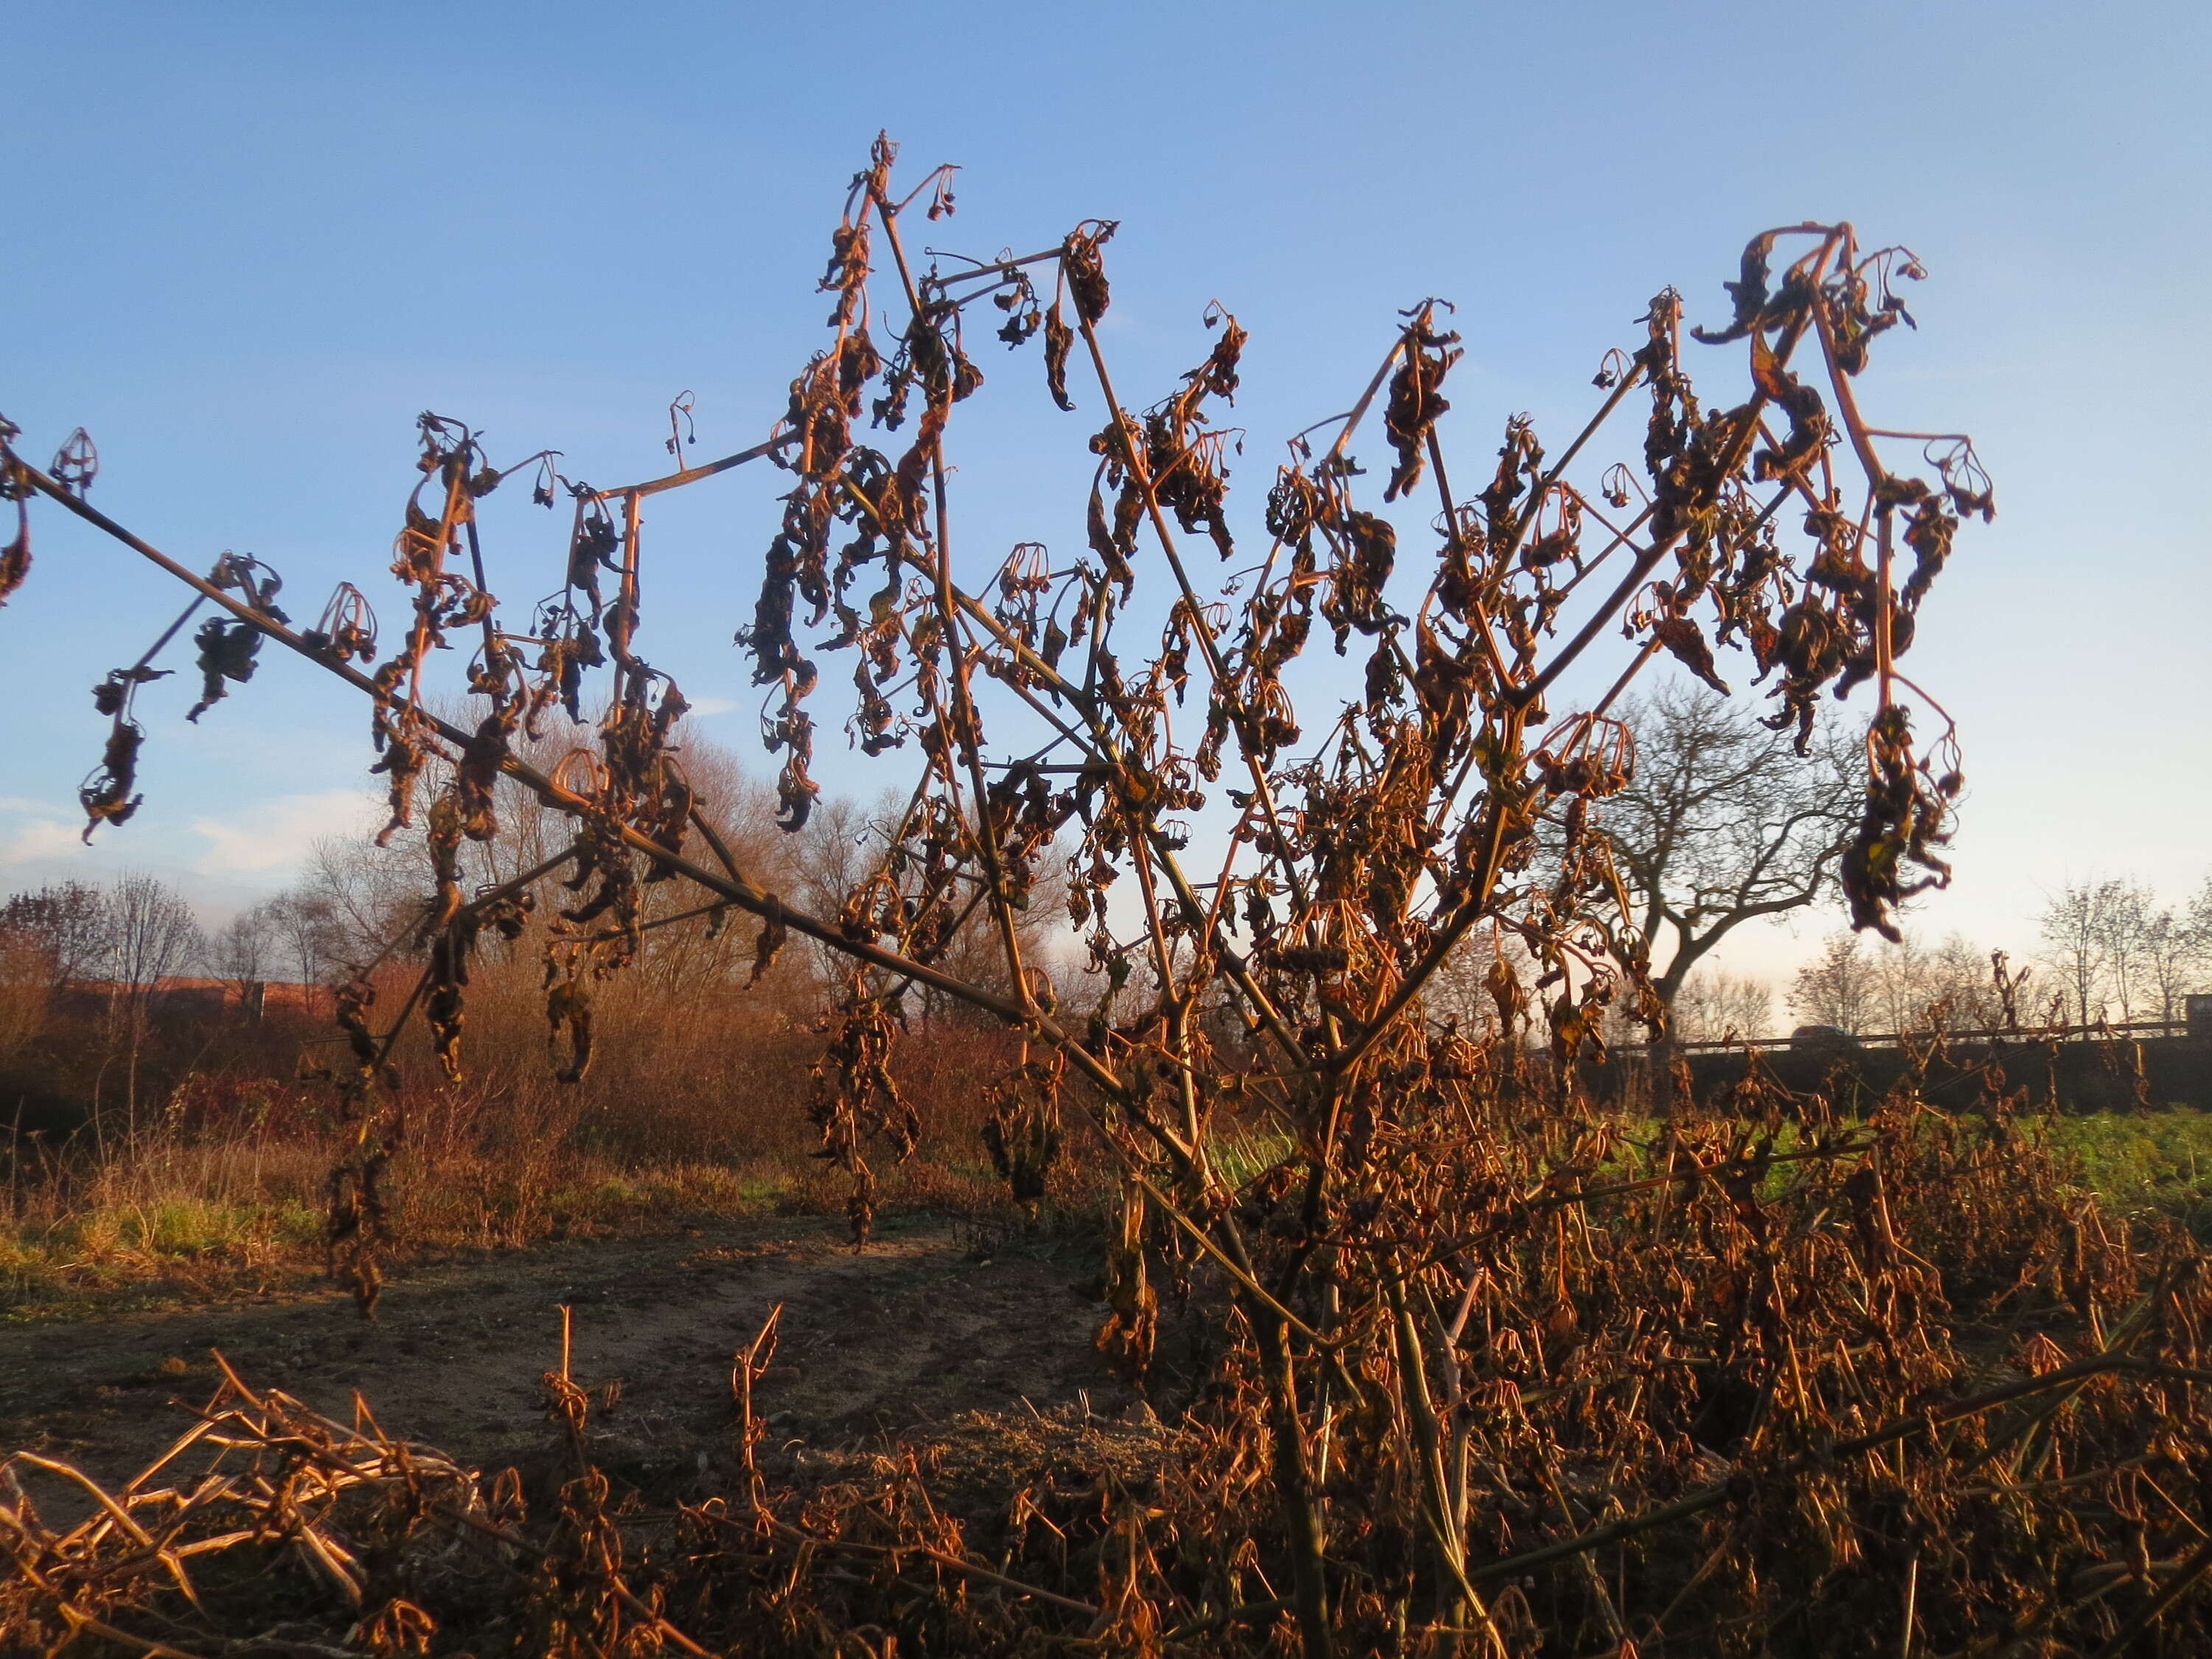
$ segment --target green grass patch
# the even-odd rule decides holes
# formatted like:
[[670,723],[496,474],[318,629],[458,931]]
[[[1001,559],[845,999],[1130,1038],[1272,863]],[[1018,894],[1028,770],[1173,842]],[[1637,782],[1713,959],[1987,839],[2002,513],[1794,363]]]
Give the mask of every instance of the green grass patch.
[[2114,1208],[2124,1212],[2157,1212],[2179,1218],[2201,1237],[2212,1238],[2212,1114],[2184,1106],[2159,1111],[2060,1117],[2051,1121],[2053,1147],[2074,1159],[2086,1184]]

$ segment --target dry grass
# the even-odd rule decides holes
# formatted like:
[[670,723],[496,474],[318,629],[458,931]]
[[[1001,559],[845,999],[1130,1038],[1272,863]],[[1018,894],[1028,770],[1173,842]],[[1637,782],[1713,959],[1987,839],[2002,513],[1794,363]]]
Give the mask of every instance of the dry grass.
[[[169,1127],[145,1133],[100,1164],[28,1155],[9,1184],[0,1223],[0,1321],[21,1321],[312,1288],[323,1282],[326,1181],[344,1136],[282,1118],[207,1133]],[[599,1121],[592,1134],[566,1111],[550,1123],[507,1101],[504,1115],[429,1115],[397,1165],[395,1230],[401,1261],[417,1264],[578,1237],[645,1236],[720,1218],[841,1212],[846,1185],[812,1158],[789,1123],[719,1130],[735,1146],[719,1156],[697,1152],[704,1127],[670,1135],[684,1149],[673,1158],[650,1157],[653,1121]],[[2212,1218],[2212,1116],[2180,1111],[2051,1117],[2044,1133],[2081,1186],[2122,1212],[2170,1214],[2203,1235]],[[933,1060],[932,1131],[915,1159],[884,1173],[886,1212],[1001,1212],[1006,1199],[960,1103],[973,1098],[956,1045],[942,1046]],[[1238,1187],[1285,1155],[1283,1137],[1255,1127],[1224,1139],[1217,1157],[1224,1178]],[[1097,1203],[1064,1165],[1054,1196],[1063,1209],[1085,1210]],[[1632,1118],[1622,1125],[1632,1139],[1650,1140],[1656,1126]]]
[[[49,1180],[17,1191],[12,1215],[0,1230],[0,1319],[65,1316],[104,1309],[308,1288],[323,1276],[324,1188],[337,1146],[319,1137],[280,1142],[194,1143],[151,1135],[82,1177]],[[481,1154],[434,1164],[402,1161],[398,1219],[408,1261],[522,1248],[561,1237],[661,1230],[699,1216],[763,1213],[811,1201],[805,1173],[767,1162],[744,1167],[705,1163],[633,1164],[589,1152],[553,1150],[526,1159]]]
[[[0,1200],[0,1320],[36,1319],[312,1288],[324,1280],[327,1179],[348,1142],[344,1127],[278,1111],[255,1123],[170,1124],[143,1134],[100,1161],[29,1151]],[[693,1121],[673,1121],[653,1110],[580,1109],[568,1098],[525,1088],[501,1096],[434,1097],[424,1105],[392,1167],[394,1256],[400,1267],[580,1237],[633,1237],[677,1230],[706,1218],[842,1212],[848,1183],[806,1152],[802,1123],[706,1122],[695,1091]],[[972,1127],[953,1133],[960,1091],[957,1071],[943,1089],[955,1097],[922,1152],[883,1172],[885,1212],[999,1212],[1007,1201]],[[1082,1203],[1073,1180],[1061,1181],[1066,1202]]]

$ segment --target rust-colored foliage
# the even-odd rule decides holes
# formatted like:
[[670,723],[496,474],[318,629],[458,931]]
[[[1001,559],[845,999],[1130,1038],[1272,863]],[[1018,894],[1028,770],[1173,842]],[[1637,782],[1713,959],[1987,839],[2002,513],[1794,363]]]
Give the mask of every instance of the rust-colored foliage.
[[[803,1512],[767,1491],[690,1513],[687,1597],[755,1611],[750,1650],[818,1651],[896,1627],[930,1650],[1012,1650],[1041,1624],[1097,1649],[1513,1653],[1810,1650],[2117,1652],[2160,1617],[2201,1628],[2199,1486],[2212,1474],[2194,1251],[2129,1231],[2068,1193],[1993,1060],[1982,1113],[1939,1120],[1906,1088],[1863,1123],[1754,1080],[1715,1118],[1677,1117],[1638,1145],[1582,1094],[1609,1013],[1662,1020],[1601,823],[1636,761],[1612,708],[1661,652],[1711,686],[1771,685],[1775,727],[1807,733],[1823,696],[1870,701],[1865,817],[1842,872],[1856,923],[1888,933],[1903,899],[1937,884],[1960,777],[1948,720],[1897,667],[1962,524],[1993,505],[1966,440],[1872,426],[1856,392],[1919,264],[1833,223],[1764,231],[1744,251],[1729,318],[1690,336],[1737,385],[1711,399],[1692,386],[1682,295],[1662,289],[1597,373],[1598,408],[1556,452],[1522,416],[1455,489],[1439,426],[1456,347],[1436,301],[1405,313],[1365,397],[1293,442],[1265,490],[1258,554],[1230,495],[1232,434],[1216,422],[1245,371],[1246,331],[1216,307],[1203,360],[1149,408],[1121,403],[1100,347],[1112,222],[1088,221],[1035,254],[920,264],[902,229],[916,199],[951,213],[948,169],[900,197],[883,140],[851,183],[823,276],[831,337],[792,380],[784,417],[757,447],[647,483],[596,490],[536,457],[535,500],[574,504],[562,585],[517,632],[484,586],[476,505],[505,478],[465,425],[430,414],[392,564],[413,617],[384,662],[361,594],[343,586],[311,634],[294,634],[253,579],[186,579],[232,617],[202,635],[209,691],[242,677],[234,627],[293,648],[368,692],[396,831],[430,789],[422,984],[381,1035],[343,997],[350,1058],[335,1079],[360,1144],[333,1182],[333,1264],[372,1303],[381,1181],[401,1121],[383,1060],[418,1003],[458,1077],[472,944],[557,877],[545,986],[560,1077],[590,1062],[591,987],[637,955],[641,887],[677,879],[703,888],[702,926],[733,906],[760,918],[759,963],[799,933],[841,961],[806,1107],[825,1159],[850,1175],[855,1246],[873,1221],[872,1153],[904,1156],[917,1129],[889,1066],[921,986],[1018,1030],[1021,1057],[992,1091],[988,1149],[1022,1200],[1041,1194],[1066,1111],[1087,1112],[1127,1194],[1109,1246],[1103,1350],[1141,1378],[1170,1298],[1214,1285],[1223,1355],[1142,1500],[1103,1499],[1079,1583],[1015,1541],[999,1571],[973,1560],[910,1470]],[[762,459],[790,475],[744,646],[787,829],[808,821],[824,653],[851,658],[849,739],[871,756],[910,748],[917,781],[839,915],[810,915],[748,879],[707,826],[671,745],[682,694],[641,655],[643,501]],[[1013,350],[1039,341],[1047,398],[1064,410],[1079,362],[1100,411],[1083,550],[956,558],[947,446],[958,406],[981,388],[969,313]],[[607,1587],[626,1571],[603,1490],[579,1474],[548,1605],[612,1651]],[[542,866],[467,893],[469,846],[489,837],[501,778],[568,817],[575,839]],[[1018,928],[1046,858],[1066,859],[1067,907],[1092,971],[1056,985]],[[511,746],[605,669],[595,732],[548,773]],[[1438,974],[1484,944],[1495,1016],[1478,1027],[1431,1016]],[[473,726],[429,712],[423,671],[456,635],[472,635]],[[1317,617],[1358,671],[1358,700],[1294,695]],[[4,478],[89,517],[80,476],[43,475],[6,453]],[[125,750],[87,792],[92,815],[120,821],[134,802]],[[1376,492],[1352,448],[1376,399],[1394,464]],[[978,915],[1000,945],[990,973],[952,972],[948,951]],[[1642,401],[1640,444],[1609,465],[1596,447]],[[1602,694],[1567,699],[1565,675],[1607,650]],[[805,1574],[830,1559],[869,1563],[858,1592]],[[1258,1138],[1267,1166],[1232,1179],[1223,1146]],[[1200,535],[1231,567],[1209,586],[1187,557]],[[1429,489],[1427,525],[1382,510]],[[108,692],[125,721],[136,670]]]

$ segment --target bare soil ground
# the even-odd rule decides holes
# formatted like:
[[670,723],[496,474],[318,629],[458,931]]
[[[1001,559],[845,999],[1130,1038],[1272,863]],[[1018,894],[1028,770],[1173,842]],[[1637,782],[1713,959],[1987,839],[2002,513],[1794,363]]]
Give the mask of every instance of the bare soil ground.
[[341,1421],[350,1418],[357,1391],[387,1432],[428,1443],[480,1467],[533,1467],[554,1455],[540,1377],[559,1362],[560,1306],[574,1309],[573,1376],[594,1393],[619,1380],[619,1403],[594,1417],[594,1455],[611,1476],[668,1496],[722,1487],[732,1469],[731,1361],[779,1303],[784,1308],[774,1367],[755,1393],[781,1462],[830,1474],[843,1458],[893,1441],[957,1442],[978,1422],[1007,1414],[1105,1426],[1147,1414],[1103,1369],[1091,1343],[1100,1310],[1070,1287],[1096,1273],[1099,1247],[1091,1239],[984,1241],[949,1220],[896,1218],[858,1255],[827,1223],[808,1219],[703,1224],[670,1238],[563,1243],[478,1263],[428,1268],[390,1285],[374,1323],[335,1293],[0,1329],[0,1449],[27,1448],[75,1462],[100,1480],[126,1480],[181,1434],[216,1385],[215,1349],[256,1386],[279,1388]]

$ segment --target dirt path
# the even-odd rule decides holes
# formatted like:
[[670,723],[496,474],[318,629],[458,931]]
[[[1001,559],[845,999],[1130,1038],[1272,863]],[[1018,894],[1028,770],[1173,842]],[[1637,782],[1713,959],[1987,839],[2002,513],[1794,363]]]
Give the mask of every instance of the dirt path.
[[1095,1245],[1011,1243],[984,1256],[939,1220],[895,1222],[860,1256],[818,1222],[804,1221],[701,1227],[686,1237],[559,1244],[489,1262],[432,1270],[392,1285],[373,1325],[338,1295],[0,1329],[0,1450],[25,1447],[76,1461],[100,1479],[127,1478],[179,1434],[215,1386],[214,1347],[253,1383],[283,1389],[329,1415],[346,1419],[358,1389],[388,1432],[424,1441],[477,1464],[530,1463],[550,1445],[539,1378],[559,1358],[559,1305],[574,1309],[574,1376],[590,1389],[619,1379],[620,1403],[598,1423],[601,1464],[641,1486],[716,1478],[730,1446],[730,1360],[779,1302],[785,1307],[775,1365],[756,1396],[781,1439],[827,1448],[924,1430],[966,1413],[1087,1401],[1104,1414],[1130,1401],[1099,1366],[1090,1344],[1099,1311],[1068,1289],[1096,1270]]

